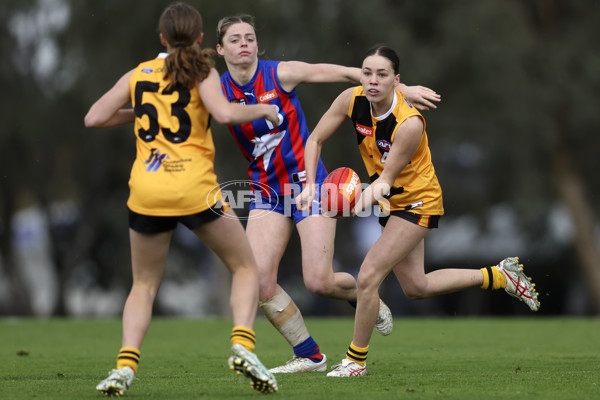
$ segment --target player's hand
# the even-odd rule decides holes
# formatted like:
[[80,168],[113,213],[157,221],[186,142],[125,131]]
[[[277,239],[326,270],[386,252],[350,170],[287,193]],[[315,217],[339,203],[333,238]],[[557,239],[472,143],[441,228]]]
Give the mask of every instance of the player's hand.
[[437,108],[435,102],[441,102],[441,95],[437,94],[434,90],[420,85],[412,86],[400,85],[400,89],[404,95],[409,101],[412,104],[419,110],[428,110]]
[[316,192],[316,184],[305,184],[304,188],[300,194],[295,198],[297,208],[301,211],[310,210],[313,205],[314,200]]
[[279,110],[277,106],[273,105],[265,105],[267,108],[265,118],[266,119],[273,124],[274,127],[279,126],[280,123],[283,117],[279,114]]

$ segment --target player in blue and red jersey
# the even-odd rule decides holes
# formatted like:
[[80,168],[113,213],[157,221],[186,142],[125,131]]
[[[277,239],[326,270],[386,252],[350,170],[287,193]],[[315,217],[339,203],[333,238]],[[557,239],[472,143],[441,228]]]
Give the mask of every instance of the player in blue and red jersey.
[[[259,271],[259,290],[260,308],[264,314],[293,347],[294,357],[284,365],[271,369],[272,373],[287,373],[317,371],[325,371],[327,367],[326,358],[308,332],[300,312],[295,303],[277,282],[278,267],[295,224],[301,241],[303,278],[307,289],[320,296],[356,302],[357,294],[356,280],[346,272],[333,272],[333,255],[336,220],[321,215],[317,207],[304,211],[298,211],[293,197],[301,192],[305,181],[304,150],[310,132],[295,88],[300,83],[340,82],[359,83],[361,69],[329,64],[311,64],[295,61],[267,61],[258,59],[258,47],[253,17],[242,15],[222,18],[217,27],[217,52],[225,59],[228,70],[221,78],[223,91],[230,102],[245,104],[268,103],[279,107],[279,125],[258,121],[229,127],[249,165],[248,171],[254,190],[246,232],[255,256]],[[411,87],[401,86],[400,90],[421,109],[435,108],[433,103],[441,98],[430,89],[419,86]],[[393,324],[390,309],[381,300],[377,329],[384,336],[391,332]],[[322,182],[328,173],[319,159],[316,175],[317,185]]]
[[[249,161],[248,173],[252,181],[259,183],[253,189],[264,197],[276,199],[280,196],[287,196],[304,181],[304,145],[308,130],[302,108],[295,90],[287,91],[282,87],[277,75],[279,61],[257,60],[256,71],[249,82],[239,85],[228,70],[221,78],[224,94],[232,102],[247,104],[274,104],[279,108],[280,122],[277,127],[266,121],[257,121],[229,127],[243,154]],[[321,162],[318,168],[317,179],[323,180],[327,174]]]

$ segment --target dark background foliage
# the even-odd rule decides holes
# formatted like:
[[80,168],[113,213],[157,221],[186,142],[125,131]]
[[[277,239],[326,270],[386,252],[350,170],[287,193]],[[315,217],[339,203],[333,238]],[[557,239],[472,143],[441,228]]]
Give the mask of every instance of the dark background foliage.
[[[443,96],[437,110],[424,112],[434,163],[444,191],[446,216],[427,240],[427,268],[458,267],[476,268],[494,264],[506,256],[519,255],[539,286],[544,314],[597,314],[600,309],[600,256],[598,252],[599,181],[596,177],[600,139],[595,133],[599,125],[600,69],[600,3],[592,0],[462,0],[458,1],[428,0],[332,0],[238,1],[189,1],[203,13],[206,48],[216,46],[216,22],[223,16],[246,12],[256,16],[259,45],[266,58],[360,66],[364,52],[375,43],[389,43],[401,56],[401,81],[431,87]],[[119,312],[130,281],[126,208],[128,172],[136,149],[131,126],[96,131],[84,129],[82,120],[90,105],[125,72],[161,51],[157,30],[158,17],[169,1],[5,0],[0,8],[1,81],[0,182],[0,314],[106,315]],[[182,230],[175,236],[157,313],[202,315],[227,313],[228,274],[204,247]],[[446,315],[463,314],[526,314],[529,310],[501,294],[472,290],[420,302],[406,301],[395,279],[386,280],[381,293],[396,314]],[[281,280],[308,314],[352,313],[347,305],[317,298],[302,288],[298,239],[294,235],[280,268]],[[377,234],[373,220],[340,220],[336,241],[336,268],[356,272],[366,248]],[[214,123],[213,128],[217,150],[216,167],[220,182],[247,178],[245,162],[226,128]],[[367,180],[350,128],[344,125],[325,147],[323,157],[328,169],[349,165]],[[339,84],[302,85],[298,89],[310,127],[314,126],[335,96],[347,86]],[[216,60],[219,71],[224,72],[223,60]]]

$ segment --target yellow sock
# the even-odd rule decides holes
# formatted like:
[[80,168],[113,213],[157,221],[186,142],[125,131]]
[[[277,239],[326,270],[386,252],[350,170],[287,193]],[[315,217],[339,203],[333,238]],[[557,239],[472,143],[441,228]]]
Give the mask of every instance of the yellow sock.
[[254,352],[255,348],[256,339],[255,338],[255,332],[251,329],[239,326],[233,328],[231,336],[231,343],[232,345],[237,343],[240,344],[249,351]]
[[483,275],[483,283],[481,286],[482,289],[490,290],[494,290],[506,288],[506,277],[498,270],[496,266],[481,268],[481,271]]
[[346,354],[346,358],[359,364],[359,365],[364,366],[366,362],[369,346],[363,347],[362,348],[357,346],[352,342],[350,345]]
[[124,367],[128,367],[132,368],[135,373],[137,373],[137,369],[140,361],[140,351],[137,349],[128,347],[124,347],[120,349],[119,354],[117,358],[117,370]]

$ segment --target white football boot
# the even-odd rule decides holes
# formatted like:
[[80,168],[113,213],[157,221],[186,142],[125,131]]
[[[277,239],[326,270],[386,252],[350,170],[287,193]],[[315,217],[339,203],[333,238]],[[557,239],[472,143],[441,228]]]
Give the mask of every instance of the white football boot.
[[265,367],[260,361],[255,354],[249,351],[241,345],[236,343],[231,348],[231,354],[227,361],[230,369],[235,371],[238,375],[242,375],[249,379],[252,387],[256,390],[265,394],[277,392],[278,388],[277,382],[275,378]]
[[392,332],[393,328],[393,317],[391,311],[387,305],[380,299],[379,309],[378,316],[375,327],[376,331],[380,333],[381,335],[386,336]]
[[135,377],[134,371],[129,367],[125,367],[120,369],[114,369],[110,371],[108,377],[99,383],[96,387],[97,390],[103,393],[107,396],[123,396],[125,392],[129,389]]
[[503,260],[495,267],[505,275],[507,284],[505,290],[508,294],[526,303],[532,311],[539,311],[540,303],[538,300],[538,294],[535,290],[535,284],[531,282],[531,278],[526,276],[523,272],[523,265],[518,263],[519,261],[518,257],[508,257]]
[[270,369],[269,371],[274,374],[281,373],[289,373],[312,372],[325,372],[327,369],[327,358],[325,354],[323,354],[323,359],[319,362],[315,362],[308,358],[295,356],[289,360],[283,365]]
[[366,362],[364,366],[361,366],[357,363],[348,359],[343,359],[341,362],[333,366],[332,370],[326,375],[329,377],[344,377],[365,376],[367,375]]

